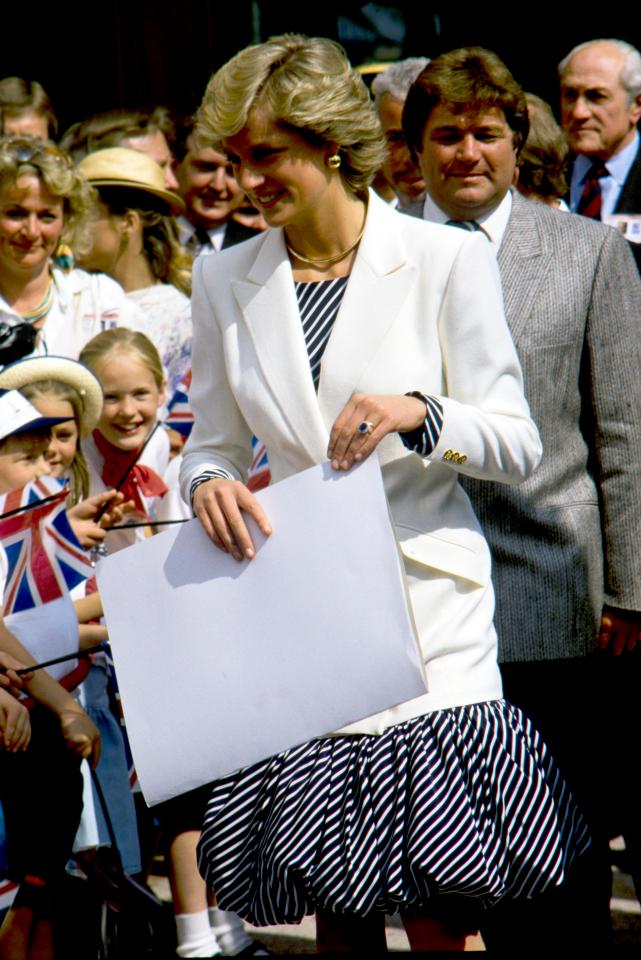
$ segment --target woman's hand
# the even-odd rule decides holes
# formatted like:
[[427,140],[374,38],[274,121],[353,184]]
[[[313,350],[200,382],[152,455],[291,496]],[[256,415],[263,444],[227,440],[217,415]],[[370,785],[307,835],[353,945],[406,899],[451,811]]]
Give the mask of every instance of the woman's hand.
[[255,549],[243,517],[243,512],[252,517],[263,534],[269,536],[272,531],[268,517],[257,499],[241,482],[217,478],[199,484],[194,492],[192,500],[194,512],[199,519],[206,533],[217,547],[230,554],[237,560],[252,559],[255,554]]
[[28,710],[21,704],[11,694],[4,690],[0,690],[0,747],[8,752],[17,752],[26,750],[29,744],[31,736],[30,718]]
[[93,769],[97,766],[100,756],[100,736],[96,727],[84,710],[74,703],[73,707],[63,709],[58,712],[62,735],[66,742],[68,748],[74,753],[89,761]]
[[[356,462],[362,461],[371,454],[381,440],[390,433],[411,431],[421,426],[425,419],[426,413],[425,403],[414,397],[391,395],[387,396],[354,394],[338,416],[332,428],[328,449],[328,454],[333,470],[347,470]],[[366,425],[367,429],[362,432],[358,429],[360,425]]]

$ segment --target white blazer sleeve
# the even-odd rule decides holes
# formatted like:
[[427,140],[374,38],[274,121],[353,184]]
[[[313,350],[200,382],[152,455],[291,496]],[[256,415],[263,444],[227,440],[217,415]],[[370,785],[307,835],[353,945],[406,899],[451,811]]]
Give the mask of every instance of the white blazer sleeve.
[[537,466],[542,456],[542,445],[523,392],[523,377],[517,354],[504,316],[499,272],[495,259],[485,238],[473,234],[462,245],[451,270],[438,319],[447,395],[439,397],[444,413],[441,434],[428,459],[444,462],[454,469],[470,476],[513,484],[523,482]]
[[189,503],[191,483],[206,471],[222,469],[238,480],[244,480],[251,460],[251,433],[244,420],[229,385],[225,365],[222,331],[216,317],[215,305],[202,271],[210,258],[197,258],[194,266],[192,304],[192,314],[194,329],[192,353],[192,381],[189,395],[195,423],[184,450],[180,476],[182,497]]

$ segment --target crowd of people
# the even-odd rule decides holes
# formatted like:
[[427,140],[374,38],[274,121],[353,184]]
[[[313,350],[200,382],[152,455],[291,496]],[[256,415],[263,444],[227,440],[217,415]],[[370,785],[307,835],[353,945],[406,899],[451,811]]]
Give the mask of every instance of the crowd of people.
[[[124,872],[147,882],[152,828],[167,856],[179,957],[266,954],[244,926],[297,922],[314,913],[319,952],[385,950],[385,915],[399,912],[413,951],[460,950],[475,931],[498,953],[609,948],[610,839],[624,835],[630,871],[640,883],[634,738],[641,612],[641,137],[641,54],[622,40],[595,40],[577,46],[559,63],[560,125],[551,106],[522,87],[495,53],[476,46],[356,71],[334,41],[285,34],[243,50],[213,75],[194,118],[172,118],[166,108],[109,111],[77,122],[60,136],[53,106],[37,80],[0,79],[0,558],[4,616],[0,628],[0,796],[4,841],[0,867],[16,891],[0,928],[1,960],[63,957],[65,876],[87,877],[100,868],[100,851],[116,844]],[[274,483],[325,460],[337,474],[375,454],[380,464],[426,676],[426,694],[147,810],[138,797],[94,568],[101,558],[162,532],[165,524],[197,516],[214,548],[251,563],[255,553],[247,517],[267,536],[278,536],[254,491],[265,482],[264,449]],[[203,731],[202,749],[214,750],[223,731]]]

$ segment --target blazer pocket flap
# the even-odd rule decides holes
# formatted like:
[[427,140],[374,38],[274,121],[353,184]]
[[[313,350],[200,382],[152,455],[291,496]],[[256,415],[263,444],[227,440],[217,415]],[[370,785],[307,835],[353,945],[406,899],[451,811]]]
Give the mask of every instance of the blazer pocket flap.
[[442,535],[420,531],[395,523],[396,531],[401,551],[406,559],[427,567],[467,580],[478,586],[484,586],[488,583],[490,575],[489,549],[481,537],[476,538],[468,545]]

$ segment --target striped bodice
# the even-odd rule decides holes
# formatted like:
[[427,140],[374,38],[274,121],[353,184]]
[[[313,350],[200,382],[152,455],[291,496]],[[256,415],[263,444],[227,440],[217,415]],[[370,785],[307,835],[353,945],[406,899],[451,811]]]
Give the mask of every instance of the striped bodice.
[[314,385],[318,389],[322,357],[338,314],[349,277],[341,277],[327,280],[310,282],[295,282],[295,289]]

